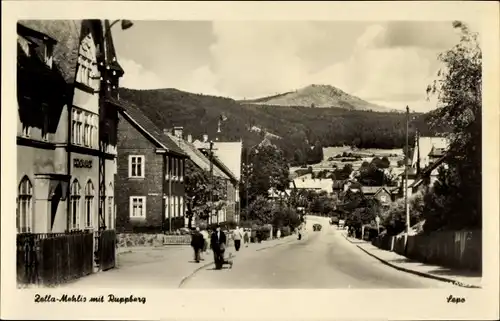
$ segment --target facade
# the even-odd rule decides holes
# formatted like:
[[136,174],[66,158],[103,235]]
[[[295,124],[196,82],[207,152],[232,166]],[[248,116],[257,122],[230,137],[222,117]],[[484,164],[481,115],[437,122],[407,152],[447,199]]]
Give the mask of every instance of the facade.
[[121,106],[119,113],[118,136],[118,161],[116,183],[117,208],[116,223],[117,232],[158,232],[174,230],[185,226],[185,214],[184,171],[187,156],[168,136],[149,119],[145,117],[138,107],[130,103],[120,100],[114,100],[115,104]]
[[382,206],[388,206],[391,202],[393,198],[391,191],[387,188],[383,186],[363,186],[361,189],[364,196],[374,198],[378,200]]
[[[106,97],[115,95],[119,79],[123,74],[116,58],[108,22],[99,20],[20,20],[17,25],[18,39],[17,68],[18,90],[17,151],[18,198],[17,215],[17,231],[41,233],[62,232],[73,230],[96,230],[114,227],[114,175],[116,171],[116,110],[106,103]],[[107,135],[100,134],[104,128]]]
[[[234,211],[235,207],[233,181],[229,175],[224,172],[220,163],[214,155],[213,160],[212,169],[213,177],[223,181],[226,188],[226,198],[221,201],[226,201],[226,205],[220,210],[209,218],[209,223],[222,223],[234,219]],[[204,154],[192,144],[190,136],[185,140],[183,136],[183,127],[175,127],[171,132],[167,131],[165,133],[169,136],[171,140],[175,142],[180,149],[189,156],[188,162],[192,163],[196,169],[209,173],[211,166],[209,157]],[[185,225],[188,227],[189,223],[186,217]]]
[[[233,220],[238,223],[240,219],[240,200],[239,183],[241,180],[241,158],[243,145],[242,142],[225,142],[215,141],[213,144],[213,161],[230,179],[227,184],[227,205],[224,211],[217,214],[216,218],[220,220],[223,216],[227,220]],[[193,145],[200,150],[207,156],[209,152],[209,146],[208,135],[203,135],[202,141],[198,140],[194,141]]]

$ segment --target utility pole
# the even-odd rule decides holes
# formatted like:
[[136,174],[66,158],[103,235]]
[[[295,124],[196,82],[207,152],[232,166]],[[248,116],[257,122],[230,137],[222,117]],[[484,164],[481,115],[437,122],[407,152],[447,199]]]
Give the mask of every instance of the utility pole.
[[[210,202],[211,206],[210,213],[210,221],[211,221],[213,217],[213,212],[212,214],[213,208],[213,194],[214,184],[213,165],[213,141],[210,141],[209,144],[209,150],[210,170],[210,182],[211,186],[210,191]],[[217,224],[218,222],[218,215],[217,217]]]
[[406,218],[406,231],[408,237],[410,230],[410,217],[408,199],[408,155],[409,149],[408,138],[409,132],[408,134],[409,128],[409,108],[410,107],[406,106],[406,141],[405,146],[406,144],[405,159],[405,178],[404,189],[405,187],[404,194],[405,198],[404,199]]

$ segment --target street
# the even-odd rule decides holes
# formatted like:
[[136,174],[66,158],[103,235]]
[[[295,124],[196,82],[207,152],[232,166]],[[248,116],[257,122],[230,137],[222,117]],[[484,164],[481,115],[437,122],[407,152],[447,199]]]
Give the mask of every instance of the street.
[[320,232],[313,232],[311,227],[313,221],[309,218],[306,234],[301,241],[295,241],[260,251],[249,251],[244,248],[239,252],[234,260],[234,268],[220,271],[213,270],[213,266],[209,266],[196,273],[183,283],[182,288],[196,288],[200,289],[213,288],[224,289],[272,288],[285,289],[298,288],[319,289],[338,288],[342,289],[353,288],[361,289],[378,288],[439,288],[454,287],[453,285],[443,282],[425,278],[402,272],[387,266],[363,252],[344,238],[340,232],[326,222],[322,222],[323,228]]

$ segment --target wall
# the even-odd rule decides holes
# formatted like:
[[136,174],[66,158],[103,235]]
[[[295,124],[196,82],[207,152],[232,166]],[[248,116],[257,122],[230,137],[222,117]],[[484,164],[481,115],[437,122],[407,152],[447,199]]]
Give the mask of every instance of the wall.
[[[142,135],[142,133],[120,114],[118,126],[118,146],[117,171],[115,191],[116,213],[116,227],[117,231],[133,231],[135,226],[138,229],[145,229],[154,228],[161,229],[162,224],[163,202],[162,187],[163,189],[163,154],[156,154],[156,149],[152,142]],[[129,208],[129,196],[146,196],[146,219],[130,219]],[[144,172],[145,178],[128,178],[128,170],[129,155],[144,155],[145,170]]]

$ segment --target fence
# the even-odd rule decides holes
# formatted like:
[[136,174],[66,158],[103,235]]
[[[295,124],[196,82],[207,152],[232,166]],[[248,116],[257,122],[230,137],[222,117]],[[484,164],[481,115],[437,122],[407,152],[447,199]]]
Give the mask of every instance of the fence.
[[17,279],[19,283],[24,284],[57,285],[92,273],[93,265],[93,235],[89,232],[79,232],[78,233],[22,234],[17,234]]
[[482,270],[482,231],[443,231],[425,235],[415,235],[408,238],[406,250],[406,256],[411,259],[417,260],[424,263],[436,264],[449,267],[463,268],[473,270]]
[[372,244],[382,249],[396,252],[409,258],[424,263],[435,264],[452,268],[466,269],[478,271],[482,269],[482,231],[441,231],[428,234],[412,235],[407,238],[406,245],[404,236],[394,236],[384,235],[373,240]]
[[105,271],[115,267],[116,249],[116,234],[115,230],[105,230],[100,232],[99,231],[98,240],[98,260],[99,268],[103,271]]

